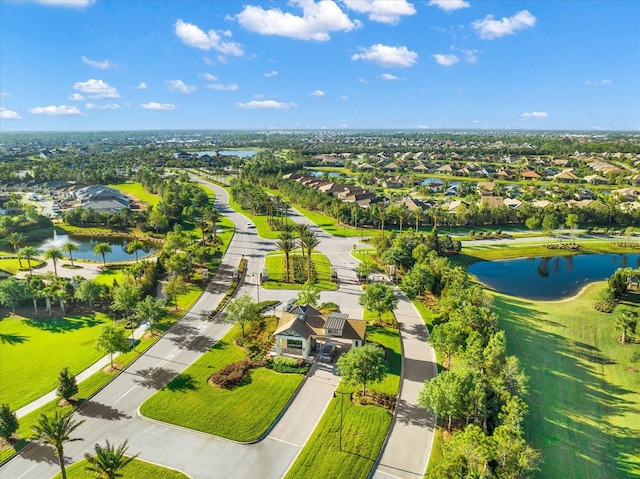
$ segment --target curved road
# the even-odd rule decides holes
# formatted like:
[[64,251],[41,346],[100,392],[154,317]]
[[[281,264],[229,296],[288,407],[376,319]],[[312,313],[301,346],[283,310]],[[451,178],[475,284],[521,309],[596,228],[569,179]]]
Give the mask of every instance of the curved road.
[[[243,445],[208,435],[142,418],[138,413],[138,406],[196,360],[230,329],[230,324],[206,321],[207,315],[221,299],[241,258],[248,258],[247,277],[240,291],[257,297],[256,274],[261,271],[266,253],[276,249],[274,240],[260,239],[253,230],[246,230],[247,218],[229,208],[226,190],[197,179],[216,193],[216,207],[236,224],[236,233],[211,284],[189,312],[131,366],[78,410],[74,418],[86,420],[73,435],[85,440],[67,444],[65,448],[67,463],[76,462],[98,442],[103,443],[106,438],[117,444],[129,439],[129,451],[140,453],[141,459],[171,467],[185,472],[194,478],[281,478],[310,435],[332,397],[339,380],[333,370],[333,365],[316,364],[294,401],[264,440],[252,445]],[[435,373],[435,355],[426,340],[426,329],[417,312],[406,298],[401,298],[397,313],[404,347],[402,390],[390,436],[375,477],[421,477],[424,472],[433,435],[433,419],[417,407],[417,393],[423,381]],[[339,291],[322,293],[322,301],[336,301],[344,312],[360,318],[362,310],[356,301],[361,292],[354,273],[357,261],[349,255],[354,243],[352,239],[332,237],[316,228],[322,241],[318,249],[326,254],[338,272],[341,282]],[[19,479],[52,477],[59,469],[51,448],[35,444],[28,447],[0,469],[0,477]],[[286,299],[295,295],[290,291],[263,291],[263,299]],[[294,214],[294,221],[308,221],[304,217]]]

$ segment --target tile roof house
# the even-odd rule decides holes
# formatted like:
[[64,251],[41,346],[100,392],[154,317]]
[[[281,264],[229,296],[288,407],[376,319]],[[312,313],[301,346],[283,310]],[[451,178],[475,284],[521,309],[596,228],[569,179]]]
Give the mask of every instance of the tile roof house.
[[294,306],[289,312],[283,312],[282,316],[274,333],[275,339],[276,355],[288,354],[308,358],[315,348],[316,341],[332,338],[339,338],[351,340],[353,347],[361,347],[364,343],[366,332],[366,321],[359,319],[350,319],[347,314],[334,312],[326,316],[310,305]]

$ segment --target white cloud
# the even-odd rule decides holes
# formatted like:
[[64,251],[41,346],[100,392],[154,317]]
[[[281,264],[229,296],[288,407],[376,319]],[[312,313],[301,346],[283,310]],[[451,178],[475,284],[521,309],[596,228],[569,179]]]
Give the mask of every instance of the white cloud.
[[278,71],[274,70],[269,72],[264,73],[264,75],[265,77],[270,78],[278,75]]
[[460,9],[469,7],[471,5],[467,1],[463,0],[432,0],[427,4],[430,6],[435,6],[440,8],[448,12],[453,11]]
[[444,55],[446,54],[434,54],[433,56],[438,64],[445,66],[449,66],[454,65],[454,64],[459,62],[459,58],[455,55],[451,54]]
[[228,31],[222,32],[211,30],[205,32],[195,25],[185,22],[180,18],[174,25],[175,34],[187,45],[205,50],[214,50],[225,55],[230,55],[238,57],[242,56],[244,52],[241,45],[237,43],[228,41],[223,41],[223,37],[228,37],[231,35]]
[[148,89],[146,88],[148,87],[147,84],[145,82],[140,82],[137,86],[136,88],[142,90]]
[[291,13],[285,12],[278,8],[266,10],[259,6],[247,5],[240,13],[235,16],[241,26],[248,30],[265,35],[277,35],[304,40],[326,41],[330,39],[329,32],[340,31],[350,31],[361,26],[361,22],[357,20],[353,21],[347,16],[333,0],[322,0],[317,3],[312,0],[293,0],[289,3],[302,9],[302,16],[297,16]]
[[545,112],[539,112],[533,111],[535,112],[526,112],[521,114],[520,117],[522,120],[537,119],[545,119],[549,118],[549,114]]
[[478,35],[484,39],[493,39],[512,34],[519,30],[533,27],[536,22],[536,17],[526,10],[518,11],[513,17],[504,17],[500,20],[495,20],[493,15],[488,15],[482,20],[475,20],[472,25]]
[[465,61],[469,63],[476,63],[478,59],[477,57],[477,53],[481,53],[481,51],[479,50],[474,50],[468,49],[470,50],[464,49],[460,49],[459,51],[465,54]]
[[67,100],[74,101],[84,101],[86,98],[82,95],[78,93],[74,93],[67,96]]
[[57,7],[57,6],[71,8],[78,8],[80,9],[93,4],[97,0],[31,0],[37,3],[48,6]]
[[380,75],[380,78],[386,81],[392,81],[399,80],[400,78],[394,75],[388,73],[384,73]]
[[429,129],[429,126],[425,125],[417,125],[417,129]]
[[84,63],[93,67],[104,70],[114,68],[118,67],[117,66],[117,65],[105,59],[100,61],[91,60],[84,56],[80,57]]
[[0,107],[0,119],[7,120],[19,120],[23,118],[16,112],[11,110],[9,110],[3,107]]
[[86,103],[85,107],[89,110],[119,110],[120,106],[119,105],[115,103],[102,105],[98,105],[93,103]]
[[73,87],[73,89],[82,93],[86,94],[89,98],[96,99],[119,98],[120,96],[115,87],[109,85],[101,80],[90,79],[85,82],[76,82]]
[[236,103],[235,106],[239,108],[246,109],[288,109],[298,106],[294,103],[286,103],[278,102],[274,100],[265,100],[259,101],[255,100],[245,103]]
[[312,96],[322,97],[326,95],[326,92],[325,92],[321,90],[316,90],[308,94]]
[[209,81],[213,81],[217,80],[217,77],[209,73],[203,73],[199,76]]
[[167,103],[149,102],[151,103],[141,104],[142,109],[153,110],[175,110],[176,108],[177,107],[173,104]]
[[365,13],[369,14],[369,20],[382,23],[393,24],[398,23],[403,15],[414,15],[416,11],[413,5],[404,0],[383,1],[377,0],[342,0],[350,9],[360,13]]
[[77,107],[73,106],[69,106],[63,105],[58,106],[50,105],[52,106],[40,107],[36,107],[29,110],[29,113],[38,115],[57,116],[65,116],[80,115],[81,113]]
[[350,98],[349,97],[345,95],[343,95],[342,97],[341,95],[341,100],[346,101]]
[[189,94],[194,92],[198,89],[194,86],[186,85],[182,80],[178,79],[176,80],[170,80],[166,82],[170,91],[179,92],[186,94]]
[[587,80],[585,83],[586,85],[591,86],[599,86],[611,84],[613,82],[609,79],[603,79],[601,80],[595,81],[591,81]]
[[223,91],[234,91],[238,90],[238,86],[236,84],[232,83],[227,85],[221,84],[211,84],[205,85],[206,88],[214,90]]
[[395,47],[381,44],[377,44],[367,48],[360,48],[362,53],[358,54],[354,54],[351,58],[353,60],[363,60],[370,61],[384,67],[393,67],[404,68],[414,65],[418,57],[418,53],[408,50],[407,46]]
[[7,92],[1,92],[0,94],[0,98],[7,98],[11,97],[11,94]]
[[368,84],[368,80],[363,78],[358,78],[358,82],[364,84]]

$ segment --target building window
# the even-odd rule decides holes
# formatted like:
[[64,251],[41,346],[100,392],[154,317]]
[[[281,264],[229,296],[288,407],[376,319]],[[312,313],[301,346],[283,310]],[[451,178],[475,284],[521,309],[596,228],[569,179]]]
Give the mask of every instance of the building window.
[[287,342],[287,348],[296,349],[302,349],[302,340],[296,340],[288,339]]

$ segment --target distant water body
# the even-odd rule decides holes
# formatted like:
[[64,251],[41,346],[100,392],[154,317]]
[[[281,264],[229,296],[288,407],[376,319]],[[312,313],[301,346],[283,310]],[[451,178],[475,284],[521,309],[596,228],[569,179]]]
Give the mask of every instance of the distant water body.
[[468,271],[489,287],[504,294],[535,300],[557,300],[575,295],[583,287],[589,283],[606,279],[611,276],[616,269],[625,267],[640,268],[640,254],[591,254],[586,255],[528,258],[508,260],[477,262],[468,267]]
[[205,151],[195,152],[200,156],[206,155],[215,156],[217,152],[222,156],[235,156],[243,158],[253,157],[260,152],[257,150],[220,150],[218,151]]

